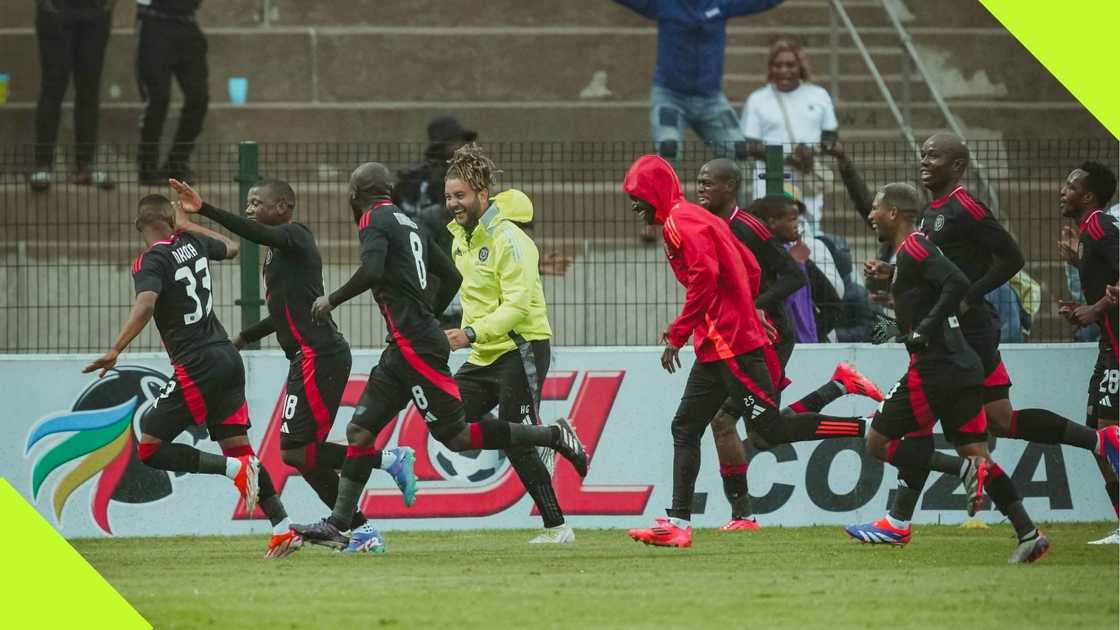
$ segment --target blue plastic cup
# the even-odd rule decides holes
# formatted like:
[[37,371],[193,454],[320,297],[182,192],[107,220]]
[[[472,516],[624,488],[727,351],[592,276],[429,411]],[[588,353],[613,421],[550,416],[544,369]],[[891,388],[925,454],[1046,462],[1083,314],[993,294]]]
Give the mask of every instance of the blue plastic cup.
[[228,81],[228,93],[230,102],[234,105],[239,106],[246,104],[248,89],[248,79],[245,77],[231,77]]
[[7,102],[9,90],[9,75],[5,73],[0,73],[0,105],[4,104]]

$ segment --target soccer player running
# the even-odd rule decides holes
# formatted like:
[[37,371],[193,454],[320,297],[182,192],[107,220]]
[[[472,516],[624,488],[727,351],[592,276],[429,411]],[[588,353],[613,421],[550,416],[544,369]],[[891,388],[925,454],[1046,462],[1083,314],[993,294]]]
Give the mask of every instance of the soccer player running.
[[[454,451],[542,446],[551,447],[569,460],[580,475],[586,475],[587,457],[584,448],[566,424],[540,426],[489,419],[467,425],[461,395],[448,367],[450,348],[447,336],[441,329],[434,313],[442,313],[459,287],[462,279],[445,253],[433,243],[433,239],[391,201],[392,175],[383,164],[370,162],[360,165],[350,177],[350,204],[359,228],[361,266],[343,288],[316,301],[313,310],[320,316],[369,287],[390,332],[389,342],[372,372],[347,429],[348,446],[341,474],[338,497],[331,515],[312,525],[296,526],[296,531],[308,540],[353,552],[384,552],[384,539],[371,522],[352,529],[348,538],[343,532],[352,528],[352,518],[373,468],[384,465],[385,454],[374,447],[377,436],[411,400],[424,418],[433,437]],[[430,299],[425,292],[431,279],[439,282],[435,297]]]
[[636,160],[627,173],[622,189],[630,197],[633,211],[639,213],[647,225],[662,224],[668,260],[678,281],[686,288],[686,299],[678,318],[661,334],[665,345],[660,364],[671,374],[680,367],[679,350],[692,335],[697,355],[672,424],[674,448],[673,499],[666,518],[658,518],[653,529],[629,529],[630,537],[647,545],[691,547],[691,508],[700,461],[700,441],[707,426],[721,408],[733,417],[746,419],[753,443],[770,446],[825,437],[863,436],[864,420],[832,418],[816,413],[794,414],[785,418],[779,414],[779,392],[773,383],[781,372],[752,298],[758,294],[761,272],[753,255],[732,234],[725,220],[685,200],[677,175],[663,158],[647,155]]
[[[233,480],[250,514],[259,504],[274,528],[265,555],[266,559],[286,556],[301,547],[301,538],[291,530],[289,520],[267,472],[255,457],[246,433],[250,425],[245,393],[245,372],[241,359],[214,312],[209,262],[234,258],[239,252],[238,244],[212,231],[192,223],[162,195],[148,195],[140,201],[135,225],[148,247],[131,265],[137,300],[111,349],[82,370],[85,374],[100,369],[99,378],[116,365],[118,357],[153,317],[175,373],[152,408],[140,420],[139,458],[148,466],[170,472],[223,475]],[[205,452],[173,440],[191,425],[206,426],[211,439],[219,443],[223,456]]]
[[[778,358],[782,374],[776,387],[783,389],[789,383],[784,372],[794,348],[795,336],[786,316],[784,300],[805,284],[806,278],[782,244],[797,240],[798,211],[796,205],[783,195],[769,195],[755,201],[749,213],[736,204],[741,176],[734,162],[725,158],[719,158],[702,165],[697,177],[697,197],[699,205],[728,222],[735,237],[753,254],[761,269],[759,292],[754,301],[760,321],[768,333]],[[721,531],[755,530],[760,527],[752,513],[747,481],[746,444],[740,441],[736,428],[739,419],[721,411],[711,422],[725,496],[732,508],[731,520],[720,527]],[[818,412],[833,401],[847,394],[857,394],[881,401],[882,395],[878,387],[847,362],[837,365],[831,380],[802,399],[781,410],[782,416],[809,411]]]
[[[1016,242],[985,206],[970,195],[960,183],[969,165],[970,153],[960,136],[941,131],[927,139],[921,147],[920,180],[933,199],[921,215],[919,228],[969,280],[970,285],[960,306],[959,319],[962,334],[980,358],[984,373],[984,404],[992,435],[1046,444],[1066,444],[1083,448],[1101,456],[1108,437],[1104,429],[1097,431],[1044,409],[1013,410],[1009,399],[1010,379],[999,352],[1000,325],[997,310],[984,299],[988,293],[1007,282],[1023,267],[1024,258]],[[857,540],[879,544],[907,544],[912,534],[911,519],[929,474],[925,470],[900,475],[897,491],[885,517],[873,522],[848,526],[844,531]],[[883,261],[869,261],[865,266],[865,275],[872,281],[887,281],[892,273],[891,266]],[[1113,485],[1109,495],[1116,506],[1116,491]]]
[[[170,181],[185,212],[201,214],[249,241],[269,247],[262,271],[266,287],[267,317],[242,331],[233,341],[240,348],[274,333],[290,364],[286,386],[281,433],[281,459],[287,464],[297,469],[324,503],[332,509],[337,499],[339,475],[345,456],[346,447],[327,440],[349,378],[351,363],[350,348],[332,320],[313,321],[311,309],[315,299],[323,295],[322,259],[311,228],[294,220],[296,196],[290,185],[283,181],[273,179],[260,182],[247,192],[246,218],[207,204],[189,185],[175,180]],[[413,472],[414,455],[410,447],[396,449],[381,461],[392,463],[386,469],[403,492],[406,506],[414,503],[416,482]],[[366,520],[357,511],[351,520],[355,527]]]
[[[468,420],[477,419],[497,405],[499,421],[539,425],[540,395],[550,364],[552,334],[538,268],[539,253],[533,241],[515,222],[529,222],[533,216],[532,201],[521,191],[509,189],[491,198],[489,189],[498,170],[477,144],[471,143],[455,151],[445,178],[445,201],[454,216],[447,228],[453,236],[452,259],[463,280],[460,289],[464,326],[445,332],[452,351],[469,347],[472,354],[455,375]],[[534,447],[524,445],[506,450],[511,463],[541,513],[545,530],[528,542],[535,544],[574,543],[574,530],[566,523],[551,481],[550,472]],[[556,422],[568,427],[567,420],[561,419]]]
[[[968,514],[972,516],[982,507],[985,491],[1013,526],[1019,541],[1008,562],[1029,564],[1049,552],[1049,540],[1034,526],[1010,477],[990,459],[987,444],[983,362],[964,337],[957,313],[970,288],[969,279],[929,238],[914,229],[923,202],[915,188],[902,182],[884,186],[874,199],[870,219],[878,237],[895,251],[896,260],[890,290],[896,309],[897,325],[878,325],[875,332],[875,342],[896,341],[904,343],[911,358],[906,373],[892,389],[874,417],[867,438],[868,451],[875,457],[898,467],[900,479],[909,483],[911,475],[927,476],[931,469],[961,477],[966,489]],[[947,439],[959,453],[958,457],[938,452],[933,448],[932,431],[939,419]],[[871,530],[857,533],[867,542],[876,541],[880,535]]]
[[[1059,311],[1071,324],[1080,327],[1099,322],[1101,330],[1098,355],[1088,389],[1087,425],[1100,430],[1103,453],[1098,461],[1110,499],[1117,509],[1117,469],[1120,464],[1120,441],[1117,434],[1120,382],[1120,351],[1117,301],[1107,291],[1117,285],[1120,254],[1120,241],[1116,219],[1103,211],[1117,190],[1117,177],[1107,166],[1089,160],[1072,171],[1061,188],[1059,205],[1063,216],[1077,222],[1079,232],[1076,262],[1087,304],[1080,305],[1072,302],[1063,302]],[[1089,544],[1120,544],[1120,528],[1109,535]]]

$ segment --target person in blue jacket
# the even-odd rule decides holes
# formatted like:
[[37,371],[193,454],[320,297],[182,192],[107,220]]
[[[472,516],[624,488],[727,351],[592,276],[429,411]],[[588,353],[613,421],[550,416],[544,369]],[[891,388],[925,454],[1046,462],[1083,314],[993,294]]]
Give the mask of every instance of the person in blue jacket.
[[657,154],[668,160],[677,159],[686,126],[690,127],[722,157],[747,158],[747,145],[736,114],[722,90],[726,37],[726,24],[728,19],[760,12],[779,5],[783,0],[614,0],[658,24],[657,58],[651,93],[650,121]]

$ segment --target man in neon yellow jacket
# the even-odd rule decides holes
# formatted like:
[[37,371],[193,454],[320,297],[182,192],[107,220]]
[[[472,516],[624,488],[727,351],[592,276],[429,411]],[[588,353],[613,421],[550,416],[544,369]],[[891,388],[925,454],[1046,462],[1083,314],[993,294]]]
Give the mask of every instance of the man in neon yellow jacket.
[[[549,367],[551,331],[538,268],[539,254],[531,238],[516,224],[532,219],[533,206],[526,194],[510,189],[491,198],[489,188],[498,170],[473,142],[455,151],[445,181],[445,200],[455,219],[447,226],[453,235],[452,258],[463,279],[460,297],[463,310],[463,328],[446,331],[451,349],[471,348],[470,358],[456,374],[468,421],[477,419],[497,405],[500,420],[516,423],[538,424],[541,388]],[[530,543],[572,543],[576,536],[565,522],[543,456],[530,446],[508,449],[509,459],[540,511],[546,529]],[[557,421],[567,427],[566,419]]]

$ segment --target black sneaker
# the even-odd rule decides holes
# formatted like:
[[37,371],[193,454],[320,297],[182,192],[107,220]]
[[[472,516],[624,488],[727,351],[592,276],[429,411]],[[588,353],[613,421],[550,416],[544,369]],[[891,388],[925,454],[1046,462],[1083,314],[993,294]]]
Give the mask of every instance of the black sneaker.
[[53,180],[53,175],[50,170],[43,168],[38,168],[28,176],[28,183],[32,191],[39,192],[44,192],[48,190]]
[[163,170],[165,174],[165,179],[175,179],[190,185],[194,185],[197,179],[196,174],[188,163],[168,163]]
[[293,524],[290,528],[305,541],[314,544],[321,545],[338,550],[342,550],[349,544],[350,540],[348,536],[340,531],[327,517],[316,523],[307,525]]
[[588,457],[585,449],[569,422],[563,418],[559,418],[552,426],[559,428],[559,438],[554,446],[555,450],[569,461],[581,477],[585,477],[588,470]]

